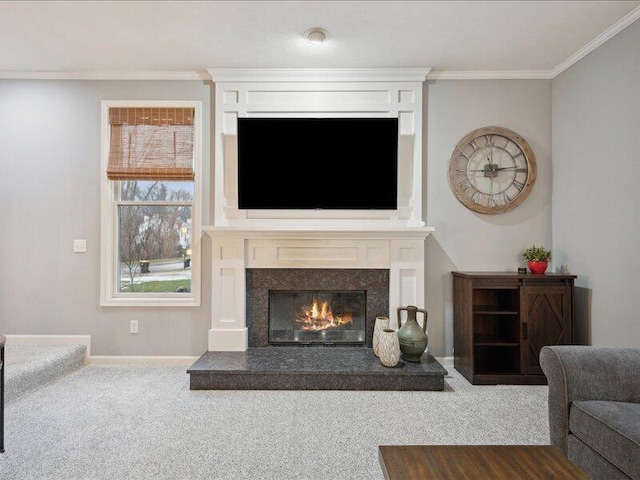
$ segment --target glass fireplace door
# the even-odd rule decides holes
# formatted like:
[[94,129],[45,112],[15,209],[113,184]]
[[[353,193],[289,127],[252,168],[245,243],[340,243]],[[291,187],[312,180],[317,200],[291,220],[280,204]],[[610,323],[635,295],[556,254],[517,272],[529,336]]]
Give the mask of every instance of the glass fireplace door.
[[269,290],[269,344],[365,344],[366,295],[364,291],[337,290]]

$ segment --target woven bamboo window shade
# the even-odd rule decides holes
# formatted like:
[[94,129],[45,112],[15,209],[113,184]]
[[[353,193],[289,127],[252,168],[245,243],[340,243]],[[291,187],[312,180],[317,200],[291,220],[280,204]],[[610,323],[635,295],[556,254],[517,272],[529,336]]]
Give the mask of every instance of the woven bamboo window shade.
[[194,108],[109,108],[109,120],[111,137],[107,175],[110,180],[194,180],[193,160],[194,122]]

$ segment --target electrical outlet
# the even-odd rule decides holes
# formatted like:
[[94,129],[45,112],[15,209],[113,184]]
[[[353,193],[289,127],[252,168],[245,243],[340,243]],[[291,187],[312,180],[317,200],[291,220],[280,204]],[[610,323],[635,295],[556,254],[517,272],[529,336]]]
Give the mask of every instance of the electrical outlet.
[[87,250],[87,240],[85,239],[74,239],[73,244],[73,249],[74,253],[85,253]]
[[139,331],[138,321],[136,320],[131,320],[130,323],[130,333],[135,334],[137,334]]

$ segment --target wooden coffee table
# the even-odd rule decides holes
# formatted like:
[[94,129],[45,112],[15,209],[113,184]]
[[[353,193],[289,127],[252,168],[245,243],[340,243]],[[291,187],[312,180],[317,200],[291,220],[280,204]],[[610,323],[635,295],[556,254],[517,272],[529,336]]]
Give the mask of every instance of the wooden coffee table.
[[560,450],[552,446],[514,445],[470,445],[432,446],[414,445],[412,446],[379,446],[379,460],[386,480],[535,480],[561,479],[566,480],[588,480],[590,477],[566,458]]

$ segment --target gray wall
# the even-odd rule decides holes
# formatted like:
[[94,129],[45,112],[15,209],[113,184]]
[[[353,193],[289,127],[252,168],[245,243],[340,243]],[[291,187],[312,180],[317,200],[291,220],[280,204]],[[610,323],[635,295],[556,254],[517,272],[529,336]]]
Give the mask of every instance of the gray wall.
[[[578,323],[586,323],[585,337],[600,345],[640,345],[640,323],[635,316],[635,298],[640,259],[634,250],[640,236],[640,222],[635,221],[640,200],[637,138],[640,122],[640,23],[635,23],[552,81],[438,81],[425,83],[425,221],[437,229],[426,242],[426,306],[429,311],[430,351],[437,356],[453,354],[451,270],[512,270],[523,264],[519,253],[533,243],[551,246],[553,225],[554,264],[566,263],[578,277]],[[204,223],[209,223],[209,177],[211,86],[199,82],[1,81],[0,86],[0,160],[5,170],[0,177],[3,231],[0,252],[0,332],[11,334],[92,334],[95,355],[197,355],[205,351],[210,320],[210,253],[207,242],[203,243],[202,306],[198,308],[99,308],[100,256],[100,99],[202,100],[204,107]],[[500,125],[517,131],[531,143],[538,161],[538,179],[530,197],[513,211],[496,217],[471,212],[454,199],[447,182],[447,161],[456,143],[469,131],[485,125]],[[72,254],[72,239],[88,238],[88,254]],[[140,320],[140,334],[127,333],[130,319]],[[551,173],[552,122],[553,126],[553,179]]]
[[[210,200],[209,181],[211,86],[196,82],[4,81],[0,83],[0,156],[3,164],[14,163],[0,178],[0,199],[3,205],[2,222],[5,227],[0,254],[0,331],[11,334],[91,334],[93,355],[198,355],[207,349],[207,332],[210,325],[210,254],[208,242],[203,242],[202,306],[198,308],[135,308],[99,307],[100,257],[100,99],[203,100],[204,109],[204,224],[209,223]],[[551,179],[550,170],[551,126],[551,90],[550,81],[438,81],[425,84],[425,207],[427,224],[437,227],[426,243],[426,306],[429,311],[430,352],[437,356],[453,354],[451,270],[513,270],[522,264],[520,252],[532,243],[551,245]],[[454,199],[447,181],[448,158],[458,141],[469,131],[486,125],[500,125],[517,131],[531,143],[538,160],[538,178],[532,194],[520,207],[506,214],[491,217],[471,212]],[[72,254],[72,239],[88,238],[88,253]],[[140,333],[132,336],[128,331],[130,319],[140,320]]]
[[[203,302],[200,308],[130,308],[99,307],[100,262],[100,100],[199,100],[203,102],[204,132],[203,176],[209,178],[210,87],[199,82],[89,81],[0,81],[0,159],[3,169],[0,180],[1,223],[3,227],[0,254],[0,332],[7,334],[92,334],[92,355],[197,355],[206,350],[208,329],[210,325],[210,251],[207,242],[203,242]],[[72,247],[73,238],[87,238],[87,254],[73,254]],[[139,320],[139,335],[128,333],[131,319]],[[208,181],[204,181],[204,199],[209,198]],[[207,220],[209,209],[205,207],[203,219]]]
[[[436,355],[453,355],[452,284],[451,271],[513,271],[524,264],[520,253],[531,244],[551,245],[551,82],[547,80],[478,81],[462,80],[426,82],[425,91],[427,119],[425,152],[427,152],[426,199],[426,223],[435,227],[435,232],[426,239],[426,307],[429,312],[429,350]],[[527,140],[536,155],[538,176],[531,194],[521,205],[509,212],[499,215],[485,215],[472,212],[456,200],[448,185],[448,160],[457,143],[468,133],[477,128],[490,125],[506,127],[517,132]]]
[[581,332],[582,338],[596,345],[640,346],[640,320],[638,312],[640,222],[640,22],[636,22],[553,80],[552,88],[553,110],[553,222],[555,263],[566,263],[574,274],[578,275],[577,284],[580,288],[578,302],[579,322],[587,329]]

